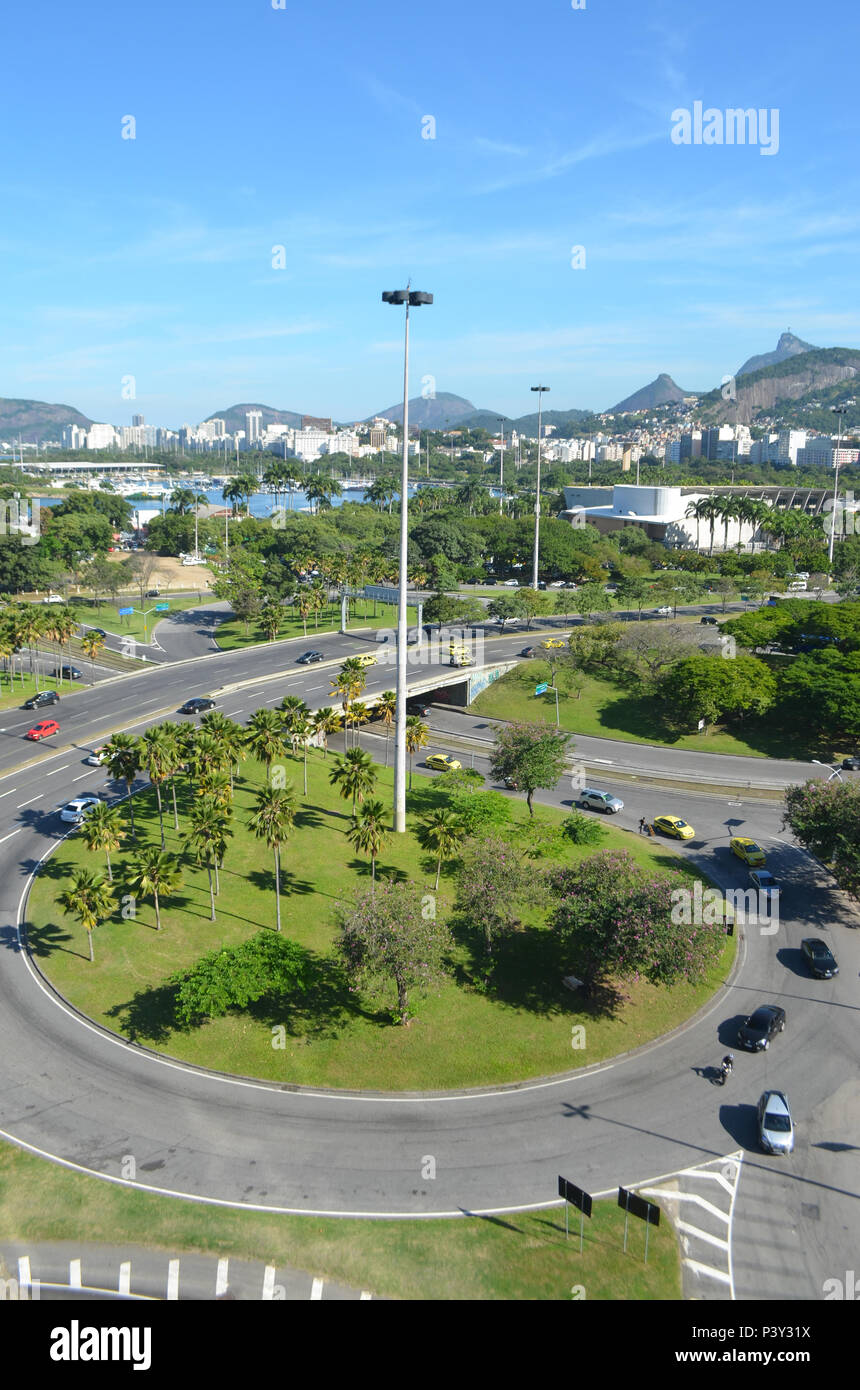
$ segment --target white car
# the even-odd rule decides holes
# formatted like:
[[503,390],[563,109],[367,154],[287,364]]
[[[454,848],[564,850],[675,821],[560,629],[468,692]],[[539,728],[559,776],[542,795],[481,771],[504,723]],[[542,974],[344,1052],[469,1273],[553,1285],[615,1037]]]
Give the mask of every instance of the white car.
[[673,610],[671,606],[663,606],[653,610],[655,616],[671,616]]
[[102,767],[106,751],[104,747],[99,747],[92,751],[85,760],[88,765],[96,767]]
[[81,824],[91,807],[100,804],[100,797],[92,795],[86,795],[77,798],[68,803],[60,812],[60,819],[64,822],[76,824]]
[[547,586],[552,589],[562,588],[566,588],[566,582],[561,580],[557,581],[553,581]]
[[504,581],[503,584],[504,587],[519,587],[519,582],[515,579],[509,579],[508,581]]
[[65,601],[61,595],[51,594],[42,599],[43,604],[49,604],[64,603]]

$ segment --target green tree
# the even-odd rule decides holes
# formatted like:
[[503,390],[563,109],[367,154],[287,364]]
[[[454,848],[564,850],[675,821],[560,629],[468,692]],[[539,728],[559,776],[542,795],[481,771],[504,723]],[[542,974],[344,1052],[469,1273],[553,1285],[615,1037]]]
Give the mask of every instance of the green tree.
[[452,945],[449,930],[435,915],[434,904],[425,903],[417,887],[410,883],[391,883],[382,881],[378,890],[358,897],[353,906],[340,910],[338,949],[349,977],[358,988],[393,985],[396,996],[396,1016],[401,1025],[409,1022],[409,998],[417,990],[428,990],[444,976],[444,960]]
[[414,754],[427,745],[429,738],[429,726],[421,720],[419,715],[407,716],[405,733],[406,741],[406,750],[409,756],[409,790],[412,791],[413,765]]
[[282,759],[286,756],[287,748],[282,714],[273,710],[261,709],[254,713],[248,721],[246,741],[252,755],[264,764],[268,781],[273,761]]
[[347,834],[350,842],[357,851],[370,857],[372,870],[371,876],[372,894],[375,889],[375,875],[376,861],[386,840],[386,827],[390,816],[381,800],[369,800],[363,804],[360,810],[353,815]]
[[370,754],[358,747],[346,751],[343,756],[336,756],[329,774],[329,780],[332,785],[338,787],[340,795],[343,799],[352,798],[352,815],[355,816],[357,802],[363,803],[365,798],[373,791],[376,780],[376,774]]
[[73,871],[71,888],[63,891],[57,899],[65,915],[75,916],[87,932],[90,962],[94,962],[93,941],[93,932],[96,926],[111,915],[117,906],[111,886],[101,876],[84,869]]
[[435,809],[423,820],[418,829],[418,838],[422,848],[434,854],[437,860],[434,890],[438,893],[442,862],[453,857],[459,846],[463,836],[463,821],[452,809],[441,807]]
[[173,894],[182,886],[182,876],[177,860],[154,845],[141,845],[134,855],[131,865],[127,872],[127,882],[133,894],[143,898],[153,896],[156,915],[156,930],[161,931],[160,900]]
[[125,782],[130,815],[131,837],[136,838],[132,789],[138,773],[143,765],[141,743],[139,739],[124,733],[119,733],[112,736],[103,747],[102,763],[112,779]]
[[288,782],[283,789],[263,788],[258,792],[254,812],[248,823],[257,838],[264,839],[274,856],[277,931],[281,932],[280,879],[280,850],[294,830],[296,805],[292,784]]
[[668,720],[679,728],[695,728],[701,719],[711,724],[724,717],[738,717],[748,714],[762,714],[773,704],[776,693],[776,679],[765,663],[752,656],[738,656],[732,660],[724,660],[716,656],[700,655],[682,658],[661,677],[657,689]]
[[232,835],[229,814],[211,797],[204,796],[195,800],[190,809],[189,817],[190,825],[182,838],[187,850],[193,855],[194,862],[207,868],[210,897],[211,921],[215,921],[215,896],[212,871],[223,857],[228,837]]
[[512,930],[518,921],[518,913],[524,906],[541,902],[544,891],[543,879],[532,861],[526,858],[507,840],[497,837],[482,837],[467,840],[462,849],[462,865],[458,878],[456,906],[470,926],[480,933],[487,957],[491,962],[497,942]]
[[783,828],[788,828],[803,847],[820,861],[829,866],[840,886],[855,898],[860,897],[860,782],[826,781],[816,779],[786,789],[784,807]]
[[112,883],[113,879],[110,854],[119,849],[121,841],[120,819],[118,809],[100,801],[99,804],[90,808],[80,827],[80,836],[89,851],[96,850],[106,853],[108,881]]
[[530,723],[513,723],[497,731],[494,749],[491,755],[491,771],[494,779],[512,784],[518,790],[525,792],[530,815],[533,815],[533,795],[538,788],[553,789],[564,773],[572,747],[570,736],[562,731],[549,729],[544,724]]
[[296,943],[268,931],[263,931],[235,946],[225,946],[206,953],[190,968],[173,975],[169,982],[177,987],[177,1017],[184,1026],[195,1026],[208,1019],[225,1016],[232,1009],[244,1009],[263,998],[277,1000],[278,1017],[284,1017],[292,997],[307,989],[307,955]]

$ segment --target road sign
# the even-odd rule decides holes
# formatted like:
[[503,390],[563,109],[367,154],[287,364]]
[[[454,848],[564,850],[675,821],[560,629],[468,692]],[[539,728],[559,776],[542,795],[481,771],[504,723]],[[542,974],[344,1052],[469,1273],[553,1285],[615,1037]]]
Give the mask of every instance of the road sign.
[[537,685],[535,689],[535,696],[540,695],[546,692],[549,687],[547,683],[542,683]]
[[368,585],[364,585],[364,594],[366,598],[392,604],[397,604],[399,600],[399,588],[395,587]]
[[634,1193],[619,1186],[618,1191],[618,1205],[627,1212],[645,1221],[650,1225],[659,1226],[660,1216],[660,1208],[655,1204],[649,1202]]
[[592,1196],[561,1176],[558,1177],[558,1195],[579,1209],[585,1216],[592,1217]]
[[123,616],[131,614],[135,611],[132,607],[124,607],[118,609],[119,616]]
[[156,612],[169,610],[169,603],[160,603],[155,605],[155,610]]

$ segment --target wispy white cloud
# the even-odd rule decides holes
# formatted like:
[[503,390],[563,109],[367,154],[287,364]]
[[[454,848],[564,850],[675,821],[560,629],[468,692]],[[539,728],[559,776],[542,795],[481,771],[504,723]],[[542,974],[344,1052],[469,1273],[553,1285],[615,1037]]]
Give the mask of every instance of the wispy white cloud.
[[546,158],[529,169],[520,169],[478,185],[471,190],[475,194],[482,195],[505,191],[515,187],[542,182],[556,178],[583,162],[602,159],[633,150],[666,138],[666,129],[636,135],[614,131],[598,135],[574,149]]

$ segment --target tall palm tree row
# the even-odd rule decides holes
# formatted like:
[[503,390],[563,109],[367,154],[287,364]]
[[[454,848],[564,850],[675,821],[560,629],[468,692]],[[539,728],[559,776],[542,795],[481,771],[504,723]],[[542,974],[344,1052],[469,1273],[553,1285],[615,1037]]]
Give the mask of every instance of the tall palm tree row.
[[274,854],[277,932],[281,932],[280,867],[280,849],[294,829],[296,805],[291,782],[279,789],[264,787],[258,792],[254,811],[248,822],[256,837],[264,840]]

